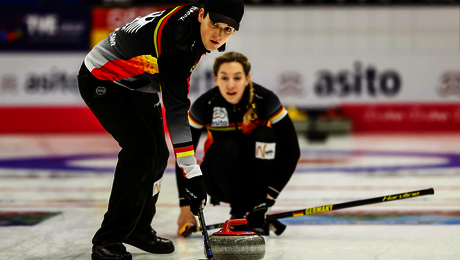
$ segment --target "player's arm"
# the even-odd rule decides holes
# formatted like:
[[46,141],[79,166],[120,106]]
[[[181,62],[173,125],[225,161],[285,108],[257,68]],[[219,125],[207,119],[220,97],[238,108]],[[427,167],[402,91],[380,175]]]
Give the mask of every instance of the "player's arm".
[[[180,237],[184,228],[190,225],[197,226],[197,222],[190,210],[190,205],[189,201],[185,197],[184,191],[185,189],[185,179],[180,168],[176,162],[176,182],[178,189],[179,200],[180,210],[179,215],[177,221],[178,228],[177,233]],[[189,117],[190,129],[192,137],[193,145],[195,152],[197,148],[201,134],[204,128],[204,121],[202,117],[204,111],[200,108],[200,99],[198,99],[192,106],[190,110]],[[192,115],[192,111],[194,112],[195,116]]]
[[[178,228],[177,233],[180,235],[184,227],[190,224],[197,227],[197,222],[190,209],[190,203],[185,197],[184,190],[185,192],[185,183],[186,179],[183,176],[182,171],[176,162],[176,182],[178,190],[179,201],[180,209],[179,215],[177,221]],[[196,152],[197,146],[203,129],[197,129],[191,126],[190,128],[192,136],[194,149]]]
[[188,117],[188,111],[190,107],[190,101],[188,97],[189,89],[189,78],[191,73],[191,69],[194,64],[193,58],[186,52],[175,50],[171,50],[168,52],[162,53],[158,59],[158,65],[160,77],[160,85],[164,110],[164,114],[166,123],[174,149],[177,164],[183,175],[185,185],[184,193],[190,203],[192,212],[196,214],[200,205],[206,202],[207,197],[204,185],[202,179],[202,174],[199,166],[196,161]]
[[280,192],[286,185],[294,172],[300,157],[300,151],[297,134],[292,121],[287,113],[286,109],[282,106],[277,97],[273,94],[269,101],[272,103],[272,107],[278,107],[269,118],[278,140],[276,152],[277,159],[277,164],[272,176],[270,176],[268,190],[267,192],[269,197],[276,199]]
[[[197,147],[203,130],[205,125],[206,119],[207,110],[206,101],[204,97],[199,97],[192,105],[189,111],[188,118],[194,151],[196,152]],[[184,192],[185,186],[185,180],[183,177],[182,169],[181,169],[176,162],[176,181],[178,189],[179,200],[179,204],[181,207],[185,206],[189,206],[189,202],[186,200]]]
[[[188,201],[186,199],[184,194],[185,184],[185,179],[183,175],[182,169],[176,163],[175,167],[176,171],[175,170],[176,176],[176,181],[178,190],[179,202],[180,207],[186,206],[190,205]],[[194,126],[190,126],[190,130],[191,132],[194,150],[195,152],[200,139],[200,138],[203,128],[198,129],[193,127]]]

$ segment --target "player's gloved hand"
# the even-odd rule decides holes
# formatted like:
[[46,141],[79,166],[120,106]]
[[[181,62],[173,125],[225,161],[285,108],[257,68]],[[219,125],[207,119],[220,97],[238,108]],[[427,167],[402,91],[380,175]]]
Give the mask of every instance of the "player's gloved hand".
[[194,177],[190,179],[186,179],[185,184],[185,197],[189,202],[190,206],[190,210],[194,215],[198,215],[198,210],[203,204],[203,208],[206,204],[207,199],[207,195],[202,176],[197,176],[199,177]]
[[262,203],[256,206],[250,211],[246,214],[246,218],[250,227],[253,226],[264,226],[265,224],[266,215],[267,215],[270,209],[274,204],[275,200],[267,198]]
[[213,206],[217,206],[220,205],[220,201],[217,199],[213,197],[210,197],[210,202]]

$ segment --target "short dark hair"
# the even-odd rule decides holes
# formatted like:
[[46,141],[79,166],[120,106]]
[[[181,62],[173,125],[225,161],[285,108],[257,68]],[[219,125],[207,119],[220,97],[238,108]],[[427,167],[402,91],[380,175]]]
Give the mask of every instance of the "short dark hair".
[[[199,13],[201,8],[199,8],[197,9],[192,12],[192,16],[197,17],[198,17]],[[209,11],[205,9],[204,10],[203,18],[206,18],[207,14],[208,16]]]

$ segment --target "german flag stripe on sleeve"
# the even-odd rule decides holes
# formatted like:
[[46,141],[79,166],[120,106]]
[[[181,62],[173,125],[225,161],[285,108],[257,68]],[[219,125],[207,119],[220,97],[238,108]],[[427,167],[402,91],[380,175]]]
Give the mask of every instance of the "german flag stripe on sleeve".
[[237,128],[234,126],[230,127],[207,127],[207,129],[215,131],[232,131],[241,130],[242,128],[242,126],[238,126]]
[[192,156],[194,155],[194,151],[192,149],[191,151],[176,153],[176,157],[181,157]]
[[187,152],[188,151],[193,150],[193,146],[187,146],[189,147],[177,148],[174,149],[175,153]]
[[160,20],[158,23],[154,33],[154,45],[155,43],[157,58],[161,53],[161,36],[162,30],[165,24],[169,18],[171,16],[183,6],[178,6],[176,7],[166,15],[160,19]]
[[278,122],[282,119],[287,115],[287,112],[285,108],[284,107],[280,107],[282,108],[277,112],[271,117],[270,117],[268,121],[272,123],[273,124],[277,123]]
[[198,129],[202,129],[204,125],[201,124],[194,120],[190,114],[188,116],[190,126],[192,126],[194,128]]
[[191,146],[179,148],[175,148],[174,151],[176,155],[176,157],[183,157],[187,156],[194,155],[194,151],[193,146],[192,144]]

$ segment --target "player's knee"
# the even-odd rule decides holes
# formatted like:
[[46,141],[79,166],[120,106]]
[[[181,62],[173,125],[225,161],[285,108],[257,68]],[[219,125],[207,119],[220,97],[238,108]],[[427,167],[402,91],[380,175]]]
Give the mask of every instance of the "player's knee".
[[123,145],[122,146],[122,150],[123,149],[129,154],[138,158],[155,158],[156,153],[157,149],[157,145],[153,137],[149,138],[145,138],[133,140]]

